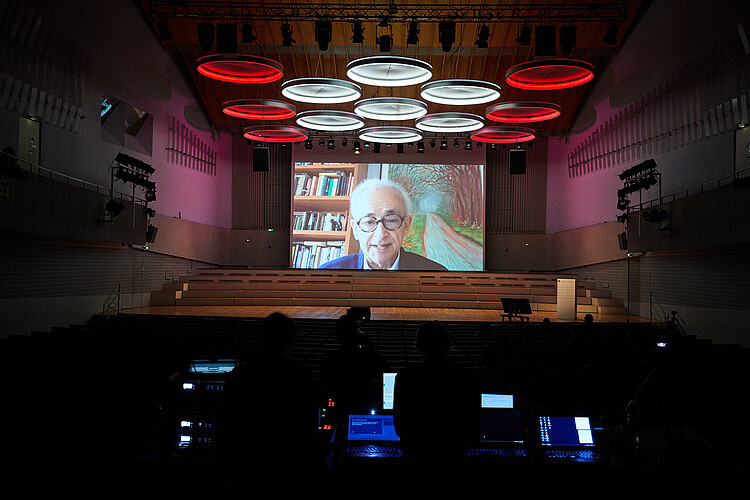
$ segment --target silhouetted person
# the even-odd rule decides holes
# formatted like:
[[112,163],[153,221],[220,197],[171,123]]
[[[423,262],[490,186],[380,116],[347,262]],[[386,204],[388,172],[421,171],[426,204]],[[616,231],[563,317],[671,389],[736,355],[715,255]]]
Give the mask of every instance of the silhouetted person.
[[382,374],[386,366],[385,360],[376,350],[368,336],[359,330],[356,318],[348,315],[343,315],[338,320],[336,326],[337,336],[341,344],[339,349],[324,358],[322,364],[322,372],[324,383],[328,389],[332,391],[336,406],[334,407],[336,416],[345,419],[348,414],[367,412],[379,403],[380,391],[382,384]]
[[446,479],[456,474],[455,467],[459,465],[467,447],[473,445],[479,438],[479,411],[481,400],[476,378],[470,373],[452,364],[447,357],[451,347],[450,334],[439,322],[425,322],[417,330],[416,348],[422,357],[422,363],[408,367],[397,375],[395,383],[394,406],[394,423],[402,445],[404,458],[415,475],[415,483],[421,488],[432,489],[455,485]]
[[281,496],[301,491],[308,486],[314,436],[318,426],[318,415],[312,375],[289,358],[291,342],[296,330],[294,321],[280,313],[273,313],[263,320],[261,327],[262,354],[260,358],[243,364],[234,369],[227,381],[217,421],[217,434],[219,445],[237,491],[262,493]]

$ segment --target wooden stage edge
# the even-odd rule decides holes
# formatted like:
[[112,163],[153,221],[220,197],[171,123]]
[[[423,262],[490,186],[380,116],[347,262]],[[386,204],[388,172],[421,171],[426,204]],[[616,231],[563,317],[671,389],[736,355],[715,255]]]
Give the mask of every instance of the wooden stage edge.
[[[336,319],[347,312],[345,307],[283,306],[147,306],[120,310],[120,314],[175,316],[234,317],[249,318],[262,318],[274,312],[280,312],[294,318],[319,319]],[[371,320],[392,321],[432,321],[430,320],[461,322],[501,322],[503,319],[499,310],[483,309],[423,308],[371,307]],[[649,322],[648,318],[630,315],[592,314],[595,322],[609,323],[618,322]],[[555,312],[535,312],[529,316],[529,322],[540,322],[547,317],[553,322],[574,322],[567,320],[558,320]],[[582,322],[586,313],[578,313],[576,322]],[[518,318],[512,321],[518,322]]]

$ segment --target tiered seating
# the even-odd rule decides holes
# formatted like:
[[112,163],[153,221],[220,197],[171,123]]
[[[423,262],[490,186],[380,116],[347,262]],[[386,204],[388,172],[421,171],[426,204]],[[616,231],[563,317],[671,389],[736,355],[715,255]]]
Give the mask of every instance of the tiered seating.
[[[257,306],[265,305],[407,307],[468,309],[498,309],[502,298],[527,298],[533,311],[553,312],[557,310],[556,281],[561,275],[547,274],[399,272],[398,276],[387,276],[380,272],[362,271],[269,270],[221,269],[201,269],[196,274],[180,277],[179,282],[164,284],[162,290],[152,292],[151,305],[204,306],[216,305]],[[576,294],[579,313],[628,314],[620,299],[612,299],[609,290],[597,290],[594,282],[578,281]]]

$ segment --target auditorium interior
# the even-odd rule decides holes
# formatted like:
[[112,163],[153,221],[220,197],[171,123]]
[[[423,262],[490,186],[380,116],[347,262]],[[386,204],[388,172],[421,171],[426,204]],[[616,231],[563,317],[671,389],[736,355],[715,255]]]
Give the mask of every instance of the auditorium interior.
[[[750,10],[742,0],[439,1],[429,5],[400,0],[346,1],[0,0],[0,354],[4,485],[14,498],[73,495],[83,498],[368,497],[519,495],[526,497],[748,497],[750,382],[750,47]],[[438,320],[451,335],[450,364],[474,376],[482,395],[482,426],[493,416],[518,431],[518,438],[486,439],[485,430],[447,470],[425,468],[401,456],[398,442],[386,452],[358,453],[346,441],[353,417],[393,425],[392,377],[423,362],[414,344],[419,325]],[[412,180],[411,193],[421,192],[416,171],[438,171],[456,195],[440,200],[444,227],[472,248],[471,259],[442,261],[465,249],[434,250],[429,216],[415,214],[405,245],[444,264],[448,271],[317,269],[336,252],[362,253],[348,220],[350,185],[377,172]],[[279,450],[294,435],[270,435],[302,405],[281,393],[242,403],[253,408],[244,433],[266,436],[230,455],[225,410],[242,371],[266,365],[263,319],[278,311],[294,320],[297,331],[285,356],[309,378],[317,423],[303,454]],[[372,352],[379,364],[365,375],[358,405],[346,405],[329,361],[346,350],[336,326],[344,315],[358,319],[358,356]],[[574,418],[578,437],[552,454],[550,422]],[[411,210],[429,212],[439,206],[428,192]]]

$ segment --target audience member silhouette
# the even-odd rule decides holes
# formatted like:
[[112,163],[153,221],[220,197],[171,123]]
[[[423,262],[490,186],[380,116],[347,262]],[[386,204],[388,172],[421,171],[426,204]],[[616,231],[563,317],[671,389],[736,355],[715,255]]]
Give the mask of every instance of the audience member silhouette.
[[336,333],[341,345],[338,350],[327,355],[322,362],[322,375],[324,384],[332,393],[336,405],[334,415],[339,418],[344,418],[351,413],[368,412],[379,402],[382,374],[386,367],[385,359],[379,354],[368,336],[359,330],[356,318],[349,315],[342,315],[336,323]]
[[247,362],[234,369],[227,381],[217,420],[217,436],[220,448],[233,484],[238,491],[254,491],[273,496],[281,496],[294,493],[307,484],[313,457],[313,445],[318,423],[318,414],[312,375],[289,358],[291,343],[296,331],[295,321],[280,313],[273,313],[264,319],[261,325],[262,357]]
[[453,482],[444,480],[455,475],[457,466],[465,455],[465,449],[479,440],[479,411],[481,400],[476,377],[450,362],[448,356],[451,346],[451,338],[444,326],[437,322],[425,322],[417,330],[416,347],[423,362],[407,367],[396,376],[394,400],[394,423],[401,440],[404,460],[410,465],[420,488],[429,489],[455,486]]

